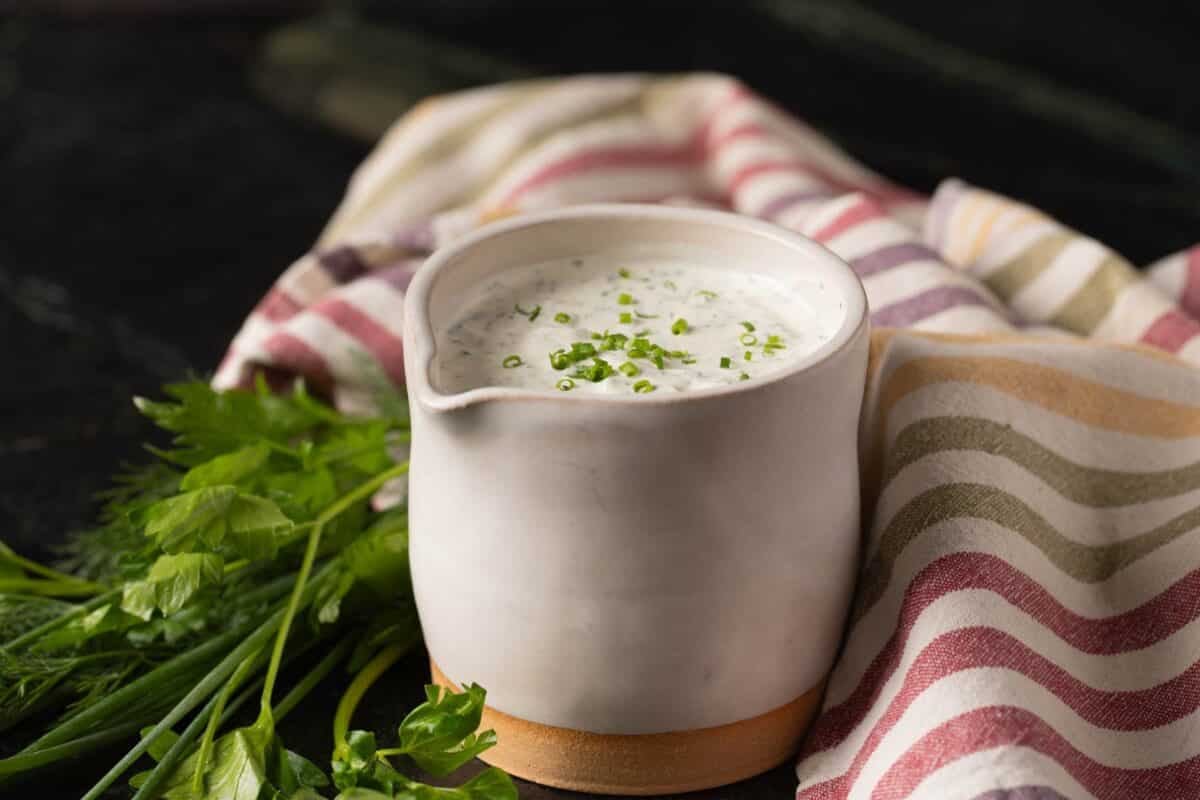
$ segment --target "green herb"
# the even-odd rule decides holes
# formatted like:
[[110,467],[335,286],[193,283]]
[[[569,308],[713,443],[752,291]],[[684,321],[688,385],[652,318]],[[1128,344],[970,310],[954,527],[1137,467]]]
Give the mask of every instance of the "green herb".
[[625,335],[620,333],[610,333],[606,332],[600,348],[601,351],[609,351],[622,350],[629,338]]
[[650,314],[644,313],[639,310],[635,310],[635,315],[640,319],[657,319],[661,315],[655,314]]
[[739,336],[739,342],[745,346],[752,346],[758,343],[758,339],[753,333],[744,333]]
[[630,361],[627,361],[619,366],[620,372],[629,377],[633,377],[640,374],[640,369],[637,365]]
[[751,361],[752,359],[752,351],[748,350],[744,351],[744,360],[747,361]]
[[708,300],[716,299],[719,295],[717,293],[709,290],[700,290],[695,293],[701,296]]
[[764,352],[769,355],[773,355],[776,350],[787,348],[781,337],[777,335],[769,335],[763,347]]
[[681,363],[687,365],[691,365],[697,363],[697,359],[690,356],[686,356],[681,359]]
[[561,391],[569,391],[575,387],[575,382],[569,378],[562,378],[554,385]]
[[742,321],[740,324],[744,327],[747,332],[754,332],[756,329],[752,322],[746,321]]
[[663,286],[672,290],[677,290],[677,285],[671,280],[664,280]]
[[672,333],[676,335],[682,334],[688,330],[689,326],[687,320],[683,318],[679,318],[672,324],[671,329]]
[[549,357],[552,368],[556,370],[562,370],[567,368],[573,364],[574,360],[571,355],[567,350],[559,349],[550,353]]
[[739,377],[740,380],[743,381],[749,380],[750,378],[749,374],[742,372]]
[[502,362],[502,366],[507,369],[515,368],[523,364],[523,362],[520,356],[515,354],[513,354],[504,358]]
[[597,383],[602,381],[614,374],[614,371],[610,364],[602,358],[596,357],[591,365],[586,366],[582,365],[577,366],[573,377],[582,379]]
[[623,305],[630,305],[635,303],[635,301],[631,294],[627,293],[620,293],[617,300],[618,304]]
[[517,313],[527,317],[530,322],[534,322],[541,313],[542,305],[536,305],[530,310],[523,309],[519,304],[515,304],[514,309]]
[[618,270],[619,276],[623,278],[630,278],[631,274],[629,270],[624,268]]
[[[370,418],[347,418],[311,397],[299,384],[290,394],[274,395],[261,384],[255,392],[217,392],[201,382],[167,386],[169,401],[137,401],[142,412],[175,437],[153,466],[129,474],[107,496],[98,528],[73,537],[61,571],[25,559],[0,542],[0,580],[23,584],[0,596],[0,725],[27,739],[24,748],[0,760],[0,780],[53,766],[128,738],[131,746],[83,797],[95,800],[147,754],[158,764],[132,778],[137,800],[159,797],[198,799],[317,798],[328,780],[318,767],[282,745],[275,726],[320,682],[347,664],[357,672],[335,717],[339,746],[333,774],[343,774],[348,714],[380,671],[381,655],[396,660],[420,641],[407,569],[407,509],[373,510],[371,499],[381,487],[408,472],[388,454],[409,435],[404,400],[397,393],[379,394],[380,413]],[[432,773],[453,769],[495,743],[494,733],[476,733],[484,692],[473,685],[460,695],[437,690],[399,726],[400,755]],[[490,769],[458,789],[432,789],[391,768],[385,750],[358,766],[367,777],[358,785],[383,797],[515,800],[515,790],[505,774]],[[326,654],[278,698],[285,667],[318,646]],[[235,710],[257,698],[258,716],[249,726],[227,729]],[[378,769],[388,780],[370,784]]]
[[726,369],[730,368],[732,364],[732,360],[728,357],[723,356],[720,360],[720,367]]
[[557,322],[563,324],[567,324],[571,322],[571,316],[564,312],[559,312],[555,314],[554,319]]
[[655,391],[656,387],[648,380],[643,379],[634,383],[632,388],[635,393],[647,393]]
[[633,320],[633,315],[628,312],[622,312],[619,316],[620,323],[625,324],[631,324]]

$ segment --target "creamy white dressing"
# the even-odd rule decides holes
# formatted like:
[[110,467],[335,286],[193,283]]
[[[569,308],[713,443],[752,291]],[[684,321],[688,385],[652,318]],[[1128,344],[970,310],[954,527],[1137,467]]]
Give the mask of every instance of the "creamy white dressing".
[[[846,316],[844,300],[810,276],[786,282],[764,275],[661,258],[617,259],[605,255],[557,260],[506,270],[490,278],[464,297],[458,312],[436,335],[437,353],[432,372],[433,384],[442,392],[453,393],[489,386],[517,387],[578,395],[601,393],[643,396],[656,392],[685,392],[751,380],[777,372],[830,340]],[[563,369],[554,369],[550,354],[568,351],[577,343],[592,344],[598,352]],[[639,358],[633,341],[642,338],[670,353],[658,369],[652,353]],[[579,368],[596,372],[596,357],[604,360],[613,372],[598,383],[577,375]],[[628,339],[620,349],[605,351],[596,334],[622,334]],[[626,375],[620,367],[631,362],[638,374]]]

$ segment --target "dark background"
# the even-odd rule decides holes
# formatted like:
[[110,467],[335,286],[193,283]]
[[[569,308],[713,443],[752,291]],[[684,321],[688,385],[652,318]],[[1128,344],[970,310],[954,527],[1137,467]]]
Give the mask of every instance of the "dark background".
[[[425,94],[520,76],[607,70],[718,70],[734,74],[823,130],[877,171],[924,192],[952,174],[1034,203],[1143,264],[1200,240],[1200,7],[1192,3],[1099,5],[1091,2],[907,3],[862,2],[618,3],[382,2],[339,5],[205,2],[68,2],[26,6],[0,3],[0,145],[0,539],[39,557],[92,514],[91,498],[123,460],[136,460],[148,430],[128,401],[170,380],[211,371],[246,312],[285,266],[312,243],[380,124]],[[328,750],[332,689],[283,726],[288,742],[320,762]],[[385,730],[419,694],[423,667],[415,656],[362,722]],[[357,116],[335,118],[317,99],[333,82],[386,97]],[[720,797],[787,797],[794,783],[787,767]],[[272,35],[287,26],[320,45],[302,57],[271,49]],[[37,786],[41,797],[77,797],[80,783],[60,774]],[[522,785],[527,798],[552,794]]]

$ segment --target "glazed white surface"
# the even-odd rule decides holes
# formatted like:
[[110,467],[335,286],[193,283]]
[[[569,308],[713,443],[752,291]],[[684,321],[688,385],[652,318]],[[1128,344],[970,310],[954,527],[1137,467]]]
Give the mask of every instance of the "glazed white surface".
[[[657,391],[680,392],[729,384],[773,374],[828,341],[845,317],[845,300],[800,269],[793,280],[785,281],[764,275],[681,259],[616,257],[597,254],[520,266],[497,273],[464,296],[460,312],[437,334],[437,353],[432,370],[435,386],[448,394],[494,385],[554,391],[559,380],[573,377],[575,368],[555,369],[549,355],[579,342],[599,345],[593,333],[620,333],[632,340],[637,336],[685,356],[666,358],[662,369],[646,358],[630,358],[625,349],[596,352],[615,369],[630,362],[638,369],[635,375],[616,373],[598,382],[573,378],[572,394],[633,394],[635,383],[648,379]],[[678,320],[686,322],[686,330],[672,330]],[[764,347],[769,340],[782,346]]]
[[[474,233],[433,255],[410,285],[405,308],[405,359],[413,426],[409,511],[412,579],[423,632],[431,657],[456,684],[477,682],[487,688],[489,706],[523,720],[596,733],[642,734],[704,728],[756,717],[790,702],[820,683],[833,663],[854,584],[860,538],[857,441],[869,343],[865,293],[850,268],[818,244],[771,225],[731,214],[679,208],[616,205],[575,207],[507,220]],[[805,355],[795,351],[769,377],[712,388],[636,395],[487,386],[451,394],[437,384],[437,335],[460,317],[464,298],[505,271],[582,254],[706,263],[774,279],[824,285],[846,308],[833,337]]]

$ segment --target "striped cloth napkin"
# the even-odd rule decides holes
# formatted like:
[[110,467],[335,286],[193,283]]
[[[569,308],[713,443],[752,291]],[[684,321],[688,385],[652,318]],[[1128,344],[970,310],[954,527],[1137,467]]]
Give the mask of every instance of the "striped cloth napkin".
[[856,164],[812,130],[726,76],[700,75],[669,78],[617,75],[500,85],[427,100],[395,124],[354,176],[344,200],[316,246],[285,272],[238,333],[214,380],[221,386],[245,385],[257,370],[275,377],[302,375],[354,409],[381,374],[402,383],[401,298],[414,269],[437,247],[490,220],[530,210],[591,201],[645,201],[707,205],[767,219],[819,240],[850,263],[865,283],[875,330],[861,440],[868,519],[859,589],[824,704],[798,763],[798,798],[1071,799],[1200,798],[1200,370],[1200,249],[1167,258],[1142,274],[1101,244],[1018,202],[948,179],[930,199],[896,186]]

